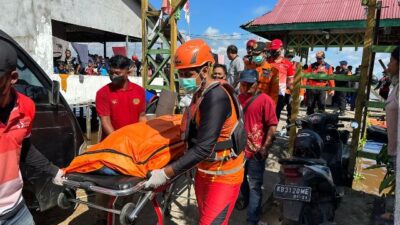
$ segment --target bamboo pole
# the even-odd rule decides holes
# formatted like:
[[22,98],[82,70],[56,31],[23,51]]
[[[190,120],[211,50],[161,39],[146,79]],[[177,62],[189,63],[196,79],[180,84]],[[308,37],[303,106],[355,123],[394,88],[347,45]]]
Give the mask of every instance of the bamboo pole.
[[364,38],[364,44],[361,69],[360,88],[357,95],[356,104],[355,119],[360,125],[357,129],[354,129],[351,145],[351,152],[349,164],[349,174],[353,175],[354,173],[359,142],[360,134],[360,130],[363,112],[366,97],[365,88],[368,82],[369,63],[371,58],[372,48],[373,42],[373,38],[375,23],[376,0],[369,0],[368,4],[367,25]]
[[[176,20],[175,15],[171,15],[170,24],[170,50],[170,57],[171,55],[170,62],[170,70],[169,79],[170,91],[175,92],[175,66],[174,62],[176,49],[177,47],[177,24]],[[175,7],[178,7],[177,0],[171,0],[171,4],[174,10],[172,11],[177,11]]]
[[[296,119],[297,119],[299,112],[300,103],[299,99],[301,82],[301,77],[302,67],[300,63],[297,63],[296,72],[294,77],[292,93],[292,100],[291,105],[292,111],[290,119],[290,124],[294,124]],[[292,156],[295,137],[296,135],[296,126],[292,126],[290,129],[289,136],[289,152],[290,156]]]
[[147,85],[148,71],[147,51],[148,43],[148,38],[147,21],[148,1],[149,0],[142,0],[141,3],[141,9],[142,29],[142,67],[141,65],[142,70],[141,72],[143,88],[145,88],[145,90]]

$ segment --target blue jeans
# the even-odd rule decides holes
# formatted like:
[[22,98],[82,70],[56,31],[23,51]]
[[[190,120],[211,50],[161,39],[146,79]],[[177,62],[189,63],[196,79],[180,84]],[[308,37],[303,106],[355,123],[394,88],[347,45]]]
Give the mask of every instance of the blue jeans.
[[13,217],[9,218],[6,220],[0,220],[0,225],[35,225],[33,218],[26,205],[23,203],[24,205]]
[[256,224],[259,222],[261,215],[262,193],[263,178],[265,169],[266,160],[260,160],[253,158],[247,160],[245,164],[245,178],[242,184],[241,189],[241,194],[243,195],[245,202],[248,202],[247,211],[247,224]]

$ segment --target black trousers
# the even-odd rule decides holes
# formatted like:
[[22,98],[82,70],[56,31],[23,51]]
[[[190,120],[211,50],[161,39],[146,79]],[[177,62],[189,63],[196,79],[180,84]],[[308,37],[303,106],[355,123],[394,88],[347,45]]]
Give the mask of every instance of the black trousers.
[[342,92],[338,91],[336,92],[335,93],[335,97],[336,103],[340,111],[342,111],[346,110],[346,92]]
[[285,105],[286,105],[287,115],[287,123],[289,124],[291,113],[291,106],[290,101],[291,95],[289,94],[285,94],[285,96],[279,95],[278,96],[278,102],[276,108],[276,115],[279,121],[281,113]]
[[316,105],[317,104],[319,112],[320,111],[324,111],[325,109],[326,95],[326,91],[316,90],[306,90],[307,100],[307,115],[313,114],[314,113],[314,109]]

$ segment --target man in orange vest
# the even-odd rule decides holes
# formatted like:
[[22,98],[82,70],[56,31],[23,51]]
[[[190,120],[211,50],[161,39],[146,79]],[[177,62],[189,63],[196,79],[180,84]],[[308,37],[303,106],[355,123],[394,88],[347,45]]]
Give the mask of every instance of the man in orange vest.
[[[322,90],[315,90],[310,89],[306,90],[307,100],[307,116],[314,113],[315,104],[317,104],[319,112],[324,112],[325,110],[326,95],[326,91]],[[332,75],[333,71],[332,66],[324,61],[325,57],[324,51],[317,51],[316,56],[317,61],[309,66],[307,72],[315,74],[323,74]],[[331,87],[335,87],[335,81],[333,80],[326,81],[326,80],[309,79],[305,79],[306,85],[316,87],[324,87],[328,86]],[[327,92],[331,96],[335,95],[334,89]]]
[[179,72],[179,81],[182,88],[188,93],[193,93],[193,100],[185,112],[182,123],[183,137],[187,144],[188,149],[186,154],[176,161],[162,169],[152,171],[149,180],[145,182],[145,187],[156,188],[168,182],[171,178],[184,172],[196,166],[195,189],[199,213],[199,225],[206,225],[226,225],[233,209],[244,177],[244,153],[234,153],[232,148],[224,144],[232,143],[230,136],[238,121],[241,112],[237,109],[236,98],[232,87],[226,83],[222,83],[213,79],[212,66],[215,62],[210,48],[203,40],[193,39],[183,44],[177,49],[175,57],[175,65]]
[[[266,44],[263,42],[257,42],[253,45],[252,56],[252,61],[258,74],[258,89],[259,91],[268,95],[274,100],[275,106],[278,102],[279,86],[279,77],[277,69],[273,68],[271,64],[267,62],[266,51]],[[246,65],[245,69],[254,69],[252,65]]]

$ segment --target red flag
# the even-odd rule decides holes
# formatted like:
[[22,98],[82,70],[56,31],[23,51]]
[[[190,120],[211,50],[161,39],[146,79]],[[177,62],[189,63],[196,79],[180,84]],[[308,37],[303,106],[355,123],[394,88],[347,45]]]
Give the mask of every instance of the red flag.
[[112,48],[114,55],[118,55],[127,56],[127,54],[126,47],[112,47]]

